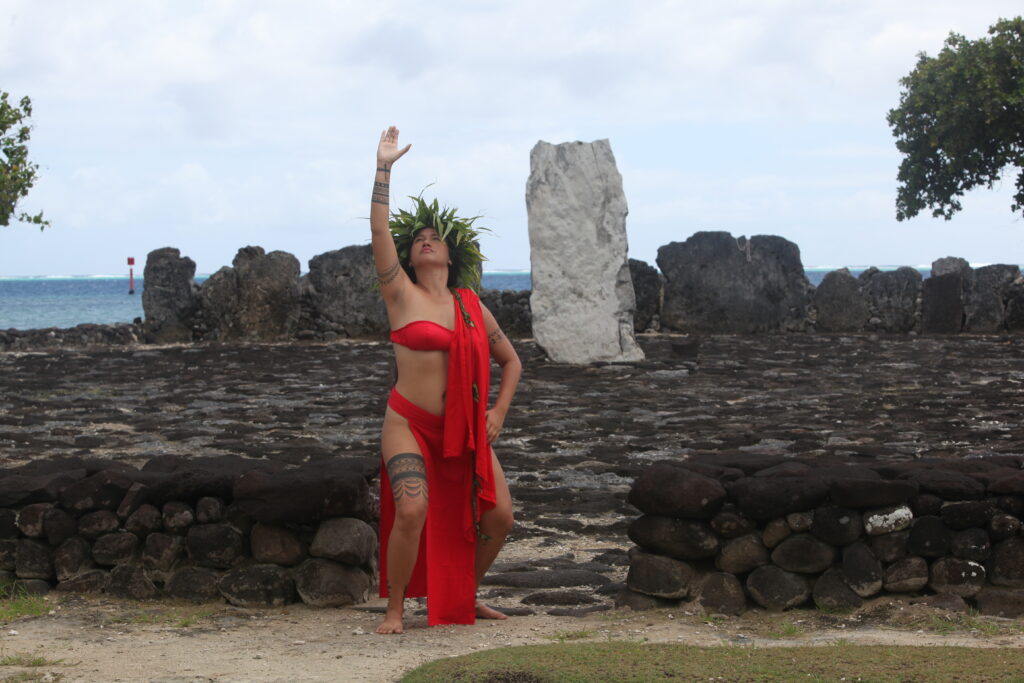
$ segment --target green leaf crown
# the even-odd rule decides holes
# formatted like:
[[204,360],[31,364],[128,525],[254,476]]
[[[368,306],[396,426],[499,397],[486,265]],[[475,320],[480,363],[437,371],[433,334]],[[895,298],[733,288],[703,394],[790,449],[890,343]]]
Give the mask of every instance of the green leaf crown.
[[479,233],[490,230],[483,227],[474,227],[474,223],[480,216],[465,218],[457,216],[455,207],[440,207],[436,198],[429,204],[420,196],[410,196],[414,204],[412,213],[401,209],[392,213],[389,222],[389,228],[395,243],[400,263],[414,283],[417,278],[410,264],[410,251],[415,234],[426,228],[434,228],[447,245],[452,263],[449,267],[448,288],[468,288],[476,292],[480,290],[483,256],[479,249]]

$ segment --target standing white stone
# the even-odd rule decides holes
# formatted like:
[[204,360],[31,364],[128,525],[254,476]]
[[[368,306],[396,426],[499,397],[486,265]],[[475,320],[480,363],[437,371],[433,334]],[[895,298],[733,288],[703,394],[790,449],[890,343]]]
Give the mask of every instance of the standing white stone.
[[608,139],[590,143],[574,142],[555,145],[541,141],[531,150],[531,170],[526,195],[531,253],[532,292],[530,301],[533,331],[538,343],[553,361],[580,364],[598,361],[638,361],[645,357],[634,338],[633,317],[635,298],[628,265],[625,220],[627,209],[622,183]]

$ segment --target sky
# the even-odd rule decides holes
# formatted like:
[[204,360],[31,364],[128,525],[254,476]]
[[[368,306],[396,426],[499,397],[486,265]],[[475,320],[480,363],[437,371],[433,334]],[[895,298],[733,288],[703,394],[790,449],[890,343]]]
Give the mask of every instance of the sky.
[[196,262],[199,274],[230,264],[238,249],[251,244],[296,255],[304,272],[314,254],[369,241],[368,206],[380,130],[395,124],[412,150],[396,164],[392,179],[393,207],[422,192],[473,216],[494,232],[482,240],[488,270],[530,269],[525,194],[531,148],[538,142],[610,140],[627,198],[629,255],[654,265],[658,247],[704,230],[780,235],[799,245],[804,266],[925,265],[942,256],[960,256],[973,263],[1024,263],[1024,220],[1010,211],[1013,174],[994,188],[971,191],[951,222],[924,215],[903,223],[895,220],[896,173],[901,159],[885,119],[920,51],[937,54],[950,30],[978,39],[995,20],[1021,14],[1019,1],[763,0],[708,2],[539,0],[437,0],[433,2],[258,1],[0,0],[0,90],[33,100],[31,157],[39,166],[39,181],[19,209],[43,212],[53,225],[43,232],[22,223],[0,229],[0,276],[55,274],[125,274],[128,255],[141,266],[150,250],[171,245]]

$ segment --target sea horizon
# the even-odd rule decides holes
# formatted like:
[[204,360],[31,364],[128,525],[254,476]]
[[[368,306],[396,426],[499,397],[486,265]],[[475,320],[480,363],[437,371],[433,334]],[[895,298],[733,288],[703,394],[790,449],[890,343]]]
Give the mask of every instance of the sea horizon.
[[[52,274],[12,275],[0,274],[0,280],[48,280],[99,279],[122,279],[127,280],[131,277],[127,274]],[[867,270],[873,267],[881,271],[890,271],[905,267],[909,267],[916,270],[931,270],[931,263],[914,265],[902,264],[867,265],[863,264],[831,265],[822,265],[804,266],[805,272],[828,272],[843,269],[862,271]],[[491,269],[482,271],[484,275],[524,275],[532,273],[530,268],[513,268],[511,269]],[[969,263],[970,267],[975,269],[995,264],[986,262]],[[215,273],[197,273],[194,278],[208,278]],[[135,280],[140,281],[144,279],[141,273],[134,275]],[[1024,264],[1009,264],[1016,265],[1024,270]],[[303,271],[300,276],[306,275],[309,271]]]

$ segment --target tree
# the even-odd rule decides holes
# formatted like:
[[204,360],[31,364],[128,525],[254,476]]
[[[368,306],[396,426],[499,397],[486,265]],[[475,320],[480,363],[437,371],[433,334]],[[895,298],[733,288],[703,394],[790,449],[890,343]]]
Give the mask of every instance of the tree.
[[31,216],[24,211],[16,213],[18,201],[26,196],[34,184],[37,178],[38,165],[28,159],[27,144],[30,138],[31,127],[27,122],[32,113],[31,101],[27,96],[22,98],[18,106],[13,106],[8,103],[8,93],[0,91],[0,225],[8,226],[12,218],[22,222],[38,225],[41,230],[49,225],[49,221],[44,220],[42,212]]
[[912,218],[925,208],[931,208],[933,216],[949,219],[962,208],[959,198],[968,190],[983,185],[991,189],[1008,165],[1019,170],[1011,211],[1024,213],[1024,19],[1017,17],[1009,20],[1000,20],[988,29],[989,36],[973,41],[951,32],[939,54],[933,58],[922,52],[913,71],[900,80],[902,87],[899,106],[888,112],[887,119],[896,139],[896,146],[904,156],[899,168],[896,207],[898,221]]

